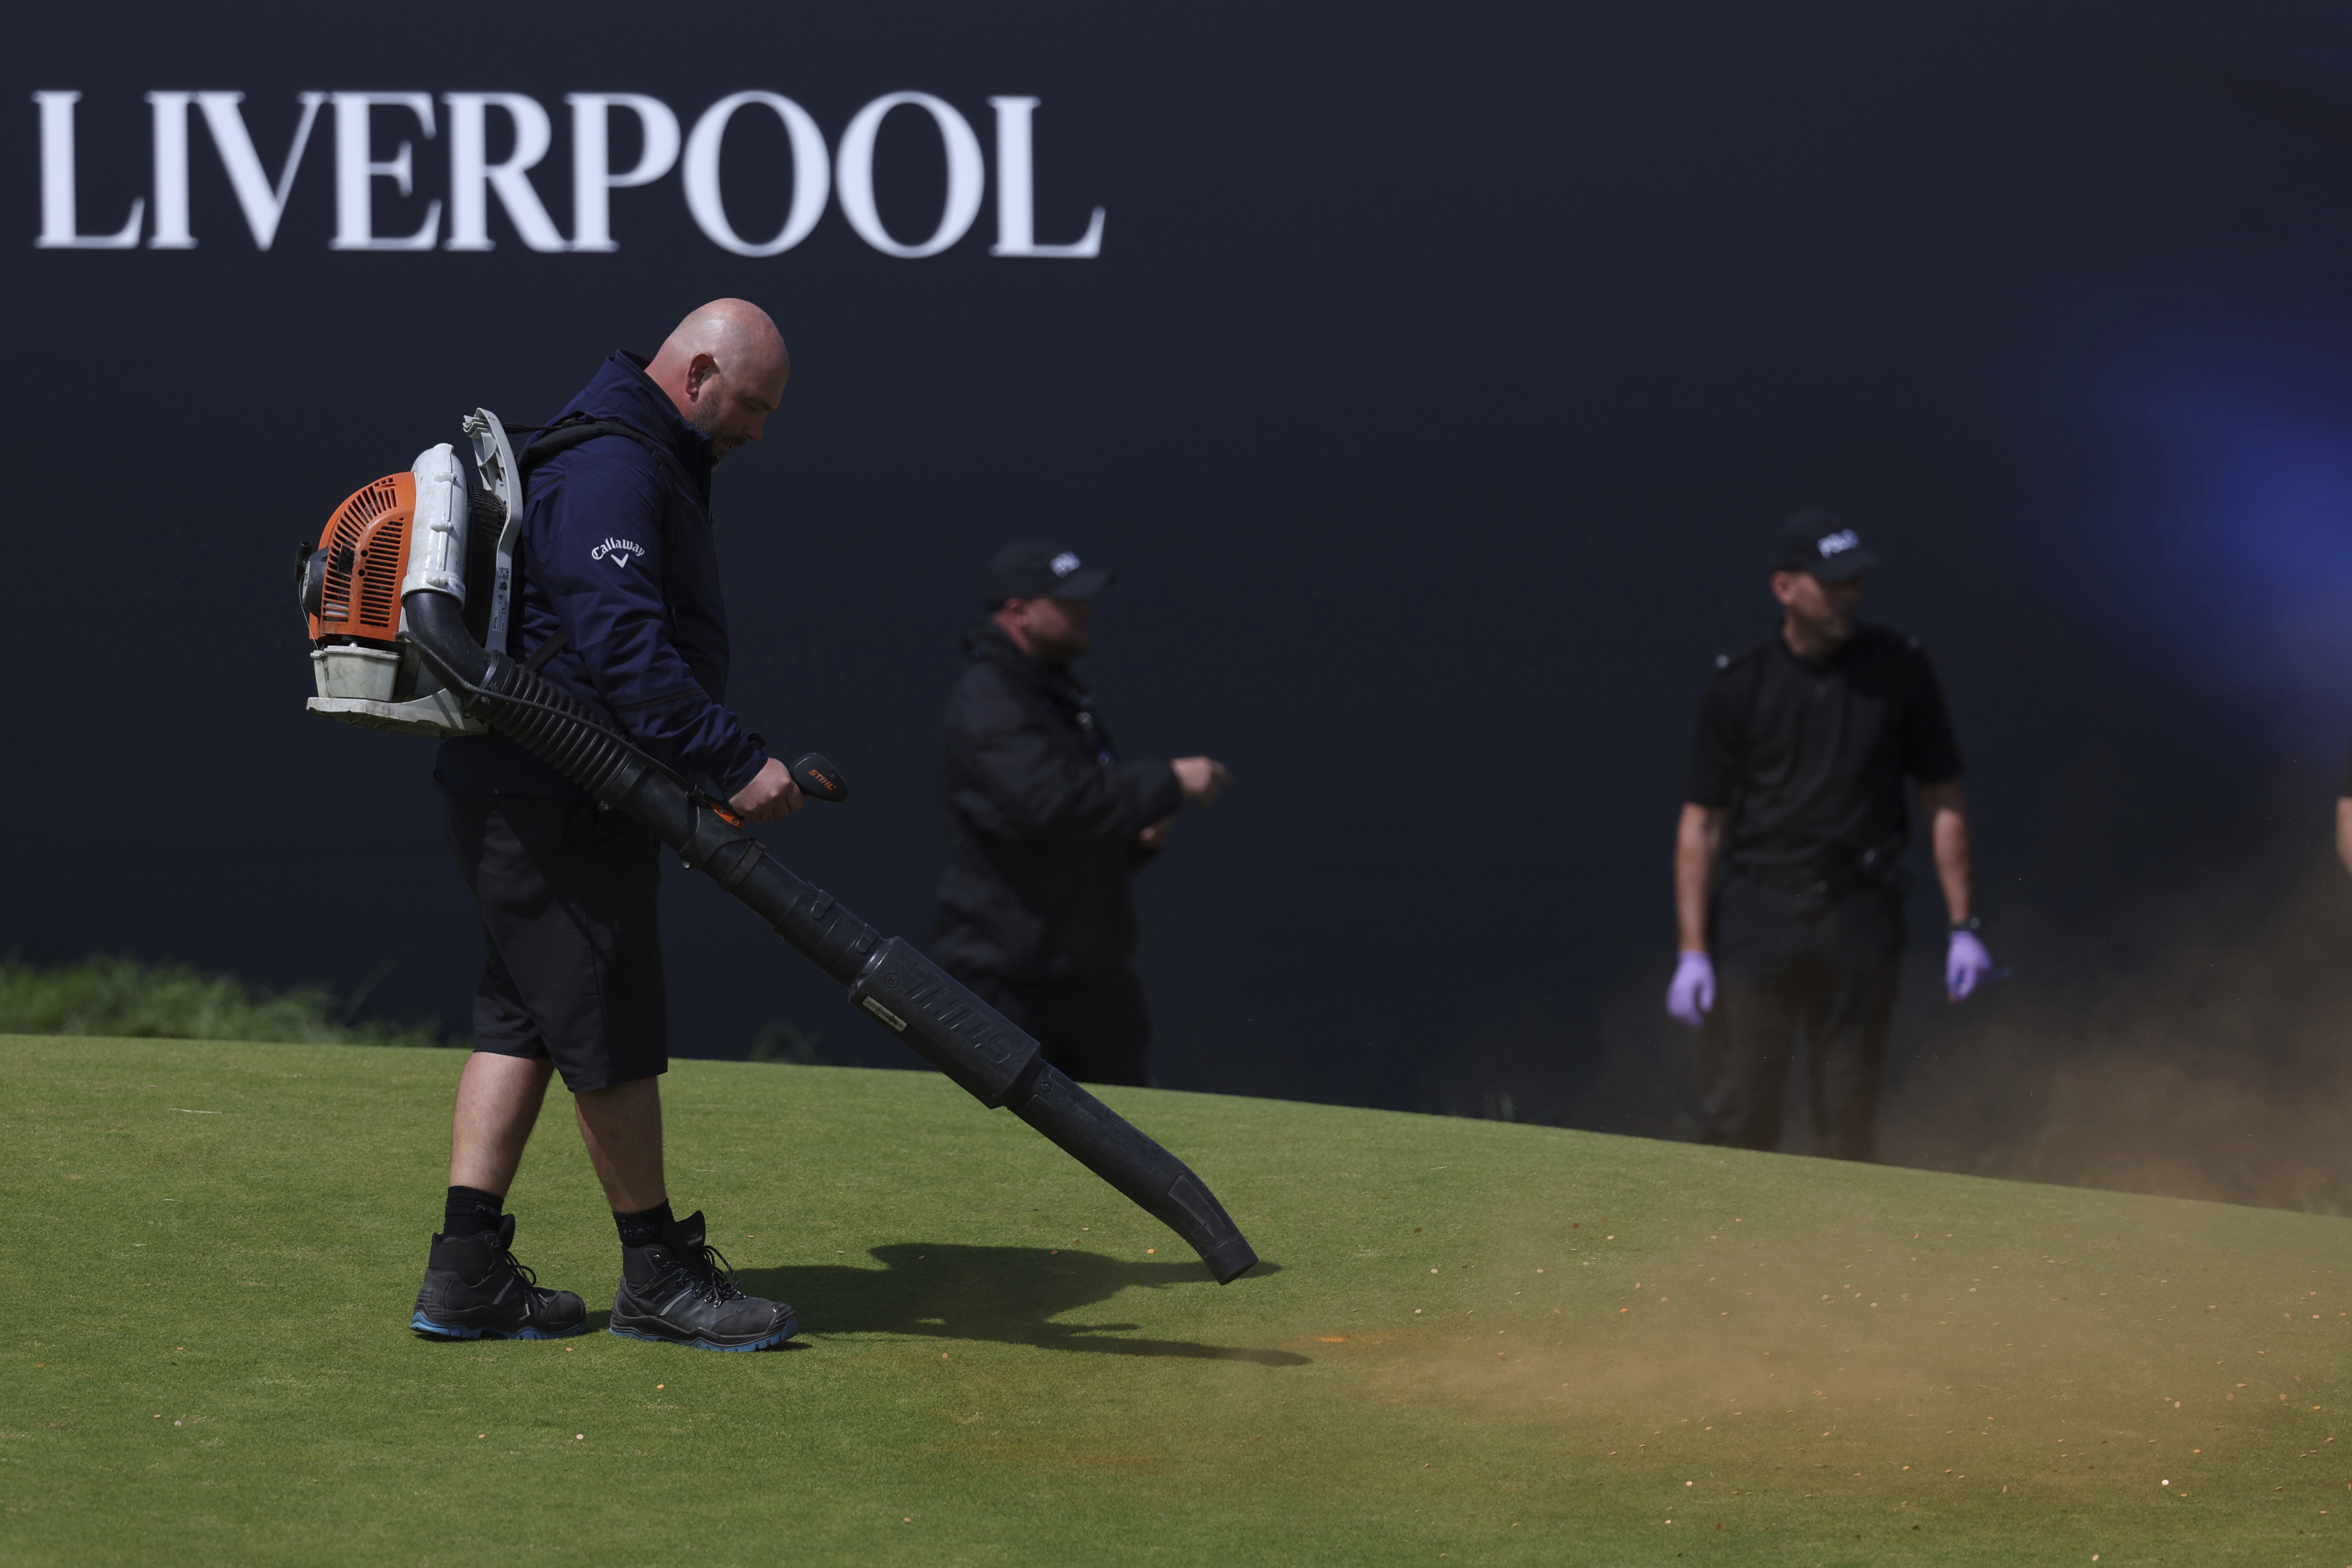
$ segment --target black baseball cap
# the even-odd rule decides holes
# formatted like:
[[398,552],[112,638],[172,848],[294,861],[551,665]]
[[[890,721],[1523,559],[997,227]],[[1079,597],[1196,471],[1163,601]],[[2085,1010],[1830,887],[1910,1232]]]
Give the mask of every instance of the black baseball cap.
[[1806,572],[1825,584],[1847,582],[1879,565],[1879,560],[1864,547],[1858,533],[1839,516],[1822,510],[1805,510],[1792,515],[1781,528],[1773,549],[1772,571]]
[[992,562],[983,584],[983,607],[993,612],[1008,600],[1046,597],[1088,601],[1116,582],[1116,574],[1105,567],[1086,564],[1077,553],[1055,542],[1033,540],[1013,543],[1000,551]]

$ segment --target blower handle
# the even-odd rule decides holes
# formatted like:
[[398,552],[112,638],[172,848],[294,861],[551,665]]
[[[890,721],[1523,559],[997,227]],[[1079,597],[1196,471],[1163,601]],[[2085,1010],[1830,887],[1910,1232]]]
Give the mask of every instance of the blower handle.
[[[842,771],[829,763],[823,752],[810,752],[791,766],[791,773],[803,795],[836,805],[849,798],[849,782],[842,778]],[[711,815],[731,827],[741,827],[743,821],[714,784],[698,774],[687,790],[687,797],[698,806],[708,806]]]
[[845,781],[840,771],[823,754],[812,752],[802,756],[790,765],[791,775],[804,795],[812,800],[834,804],[845,803],[849,795]]
[[[845,801],[848,794],[845,781],[839,770],[820,753],[811,752],[789,765],[790,775],[806,798],[835,805]],[[690,790],[690,797],[697,805],[705,805],[729,825],[740,827],[742,820],[727,799],[717,795],[715,786],[699,782]]]

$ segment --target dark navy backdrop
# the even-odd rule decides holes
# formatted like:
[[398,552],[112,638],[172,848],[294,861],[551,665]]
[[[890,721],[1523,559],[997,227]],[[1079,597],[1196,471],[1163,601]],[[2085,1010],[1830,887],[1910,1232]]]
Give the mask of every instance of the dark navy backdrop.
[[[1658,996],[1672,962],[1666,857],[1692,702],[1714,657],[1769,626],[1759,552],[1776,518],[1801,502],[1846,510],[1885,562],[1872,605],[1937,656],[1971,764],[1989,917],[2022,989],[2133,960],[2131,909],[2321,856],[2351,689],[2343,616],[2352,456],[2352,22],[2326,5],[1098,5],[46,7],[12,24],[13,129],[0,142],[12,356],[1,665],[10,675],[0,947],[50,959],[112,950],[350,988],[391,960],[369,1008],[464,1022],[479,940],[439,837],[428,745],[309,720],[290,553],[346,493],[443,438],[478,402],[522,421],[553,411],[615,345],[650,350],[684,309],[722,292],[766,304],[792,342],[796,375],[766,441],[721,468],[718,508],[737,637],[735,706],[769,736],[834,755],[857,796],[767,834],[786,859],[886,927],[924,936],[939,859],[931,730],[983,560],[1006,537],[1048,531],[1120,568],[1087,674],[1130,748],[1216,753],[1239,781],[1145,879],[1145,970],[1171,1085],[1522,1115],[1631,1126],[1671,1123]],[[82,229],[110,233],[149,184],[148,90],[236,89],[273,172],[306,89],[527,92],[556,119],[539,191],[570,231],[566,91],[651,92],[684,119],[745,88],[790,95],[835,142],[860,104],[907,89],[954,102],[990,148],[991,203],[961,245],[923,261],[879,255],[831,210],[807,242],[772,259],[727,255],[688,218],[678,176],[614,195],[614,255],[532,254],[493,204],[490,254],[335,254],[332,121],[321,117],[273,249],[256,251],[200,118],[191,132],[194,250],[40,251],[37,90],[78,89]],[[843,1059],[907,1060],[761,928],[695,876],[671,877],[676,1048],[740,1055],[763,1023],[791,1019]],[[995,259],[991,95],[1037,96],[1038,238],[1066,240],[1108,209],[1098,260]],[[884,216],[913,236],[940,210],[939,144],[918,112],[897,114],[877,155]],[[771,234],[785,210],[781,133],[746,117],[723,165],[736,227]],[[447,184],[446,120],[406,204],[379,182],[382,231],[408,229]],[[1916,1003],[1906,1048],[1960,1049],[1968,1025]]]

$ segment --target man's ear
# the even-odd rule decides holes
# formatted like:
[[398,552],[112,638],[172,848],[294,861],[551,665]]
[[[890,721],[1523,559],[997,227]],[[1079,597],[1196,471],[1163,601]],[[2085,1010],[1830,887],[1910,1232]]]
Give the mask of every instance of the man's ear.
[[702,387],[719,374],[719,366],[713,356],[706,352],[696,353],[689,363],[686,382],[688,395],[690,401],[697,399]]

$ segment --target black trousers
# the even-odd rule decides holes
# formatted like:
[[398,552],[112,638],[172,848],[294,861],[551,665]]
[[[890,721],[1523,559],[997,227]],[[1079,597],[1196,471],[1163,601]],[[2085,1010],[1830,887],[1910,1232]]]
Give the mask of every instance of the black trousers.
[[1123,966],[1108,974],[1074,983],[1043,984],[1018,983],[988,974],[958,975],[971,991],[1040,1043],[1047,1061],[1075,1080],[1085,1083],[1148,1087],[1150,1026],[1142,986],[1131,971]]
[[1863,1161],[1875,1158],[1875,1101],[1883,1072],[1906,933],[1899,897],[1869,886],[1832,896],[1791,892],[1730,873],[1723,877],[1712,910],[1710,948],[1718,978],[1718,999],[1702,1031],[1701,1060],[1705,1142],[1771,1151],[1780,1141],[1783,1088],[1801,1029],[1810,1048],[1808,1083],[1817,1155]]
[[658,927],[659,843],[649,831],[616,813],[600,813],[592,803],[527,797],[449,795],[444,796],[446,837],[482,918],[487,956],[473,1010],[477,1051],[552,1061],[574,1094],[664,1073],[667,1067],[666,984]]

